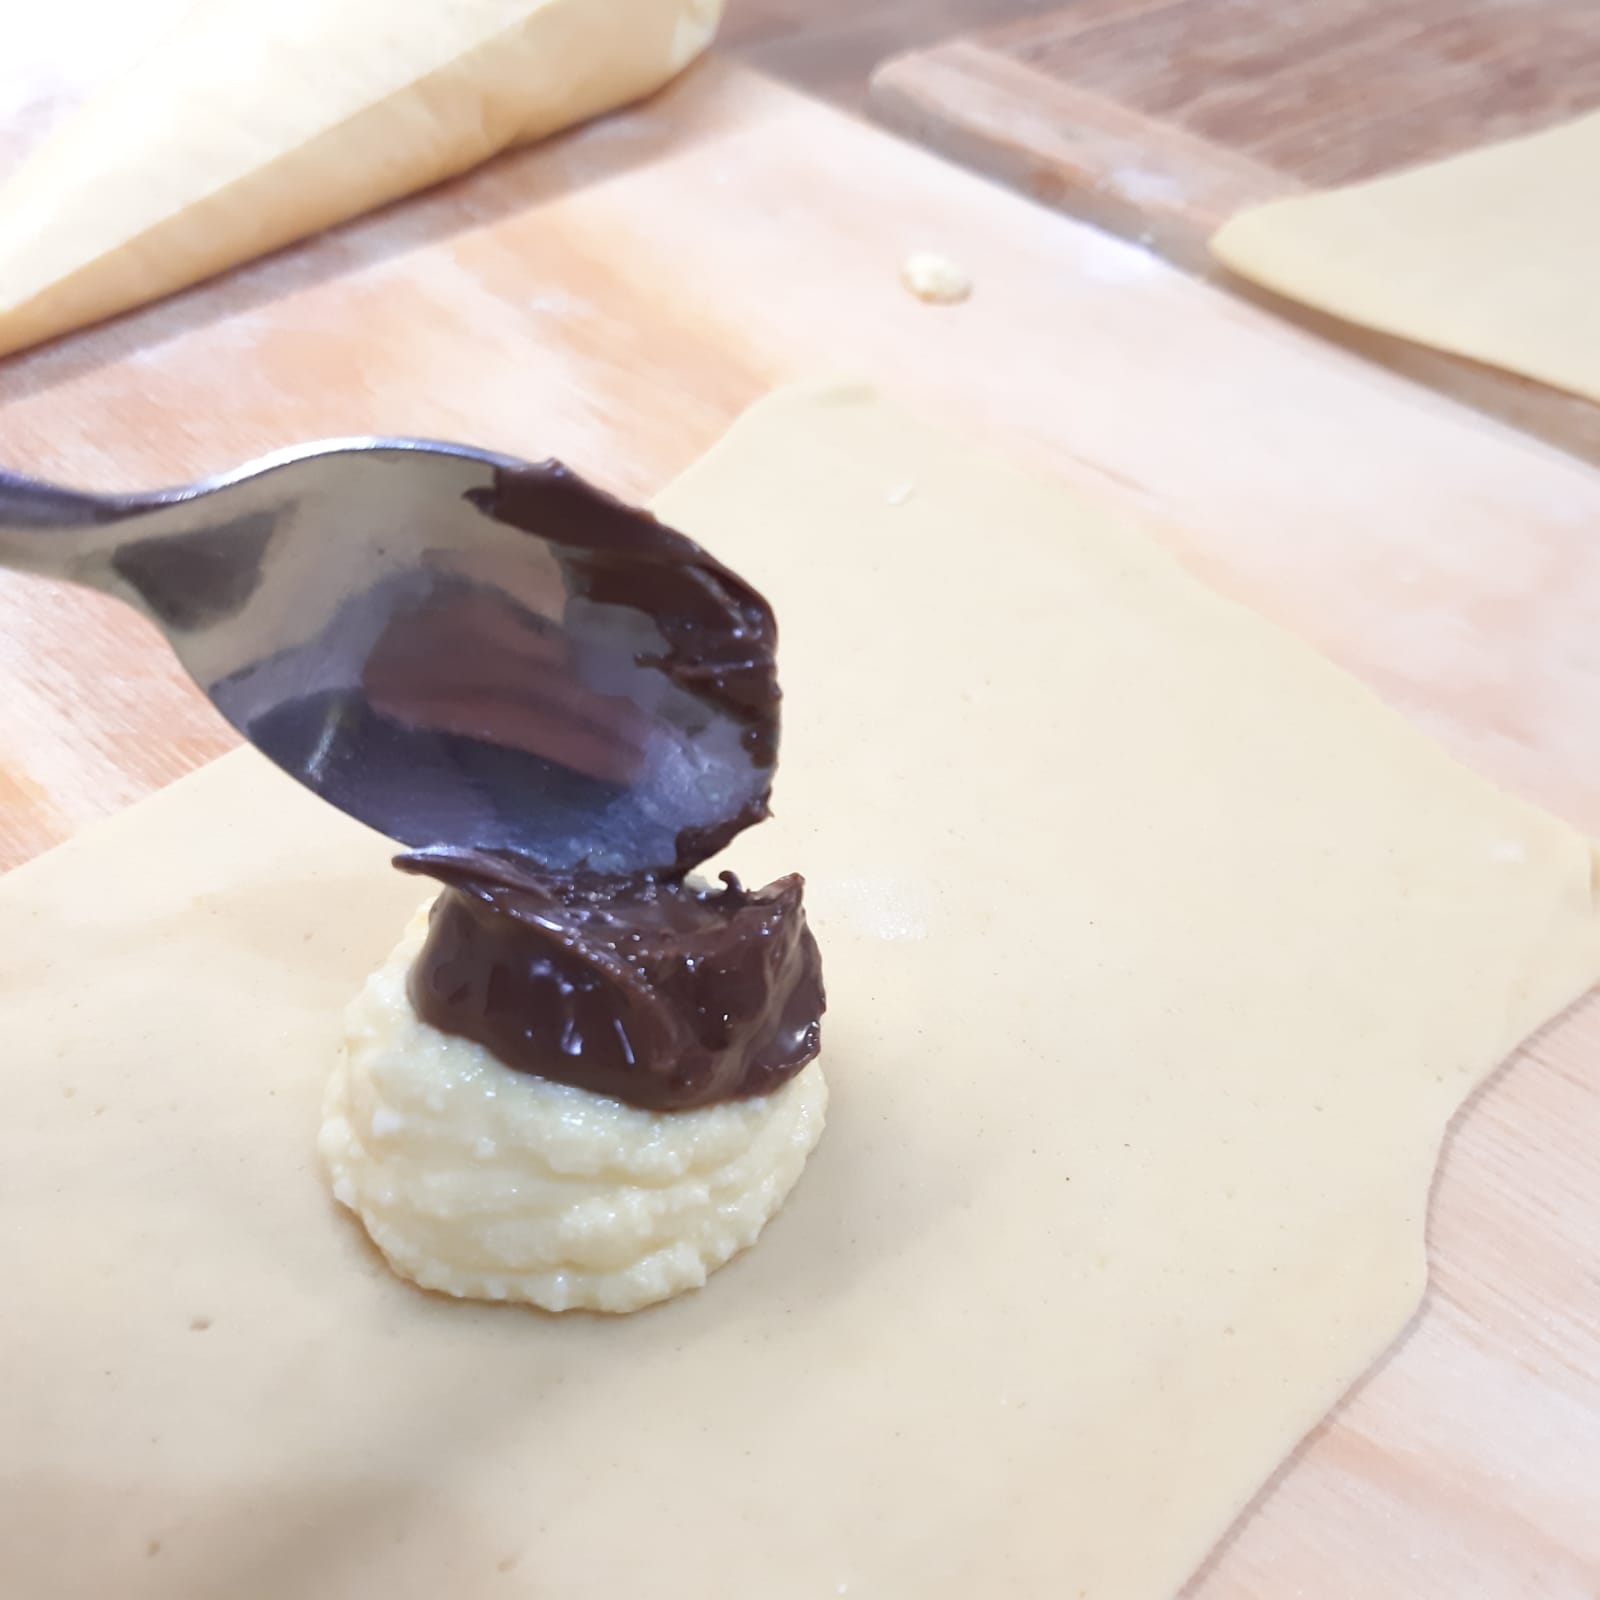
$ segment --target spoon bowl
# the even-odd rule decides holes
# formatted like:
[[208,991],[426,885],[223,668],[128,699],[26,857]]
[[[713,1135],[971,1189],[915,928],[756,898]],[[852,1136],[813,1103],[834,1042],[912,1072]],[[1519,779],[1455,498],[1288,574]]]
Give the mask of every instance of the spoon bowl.
[[556,870],[681,872],[765,814],[777,742],[776,630],[762,596],[694,543],[551,462],[535,465],[467,447],[419,440],[370,438],[322,442],[270,455],[216,478],[153,493],[96,496],[0,472],[0,563],[97,588],[141,610],[162,629],[185,669],[236,731],[319,796],[403,844],[512,850]]

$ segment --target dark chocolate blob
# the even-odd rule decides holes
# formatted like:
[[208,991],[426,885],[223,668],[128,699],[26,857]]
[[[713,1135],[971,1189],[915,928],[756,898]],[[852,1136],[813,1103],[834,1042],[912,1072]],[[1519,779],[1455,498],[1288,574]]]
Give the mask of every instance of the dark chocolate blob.
[[564,596],[558,628],[507,630],[506,619],[475,615],[458,640],[407,652],[384,682],[404,685],[410,662],[453,663],[425,668],[424,701],[447,679],[461,703],[460,727],[491,727],[489,695],[464,693],[473,682],[506,681],[503,661],[488,673],[475,659],[497,641],[516,647],[519,725],[539,730],[538,755],[571,782],[537,785],[528,805],[549,807],[551,841],[598,837],[624,815],[632,845],[603,862],[565,846],[545,852],[454,848],[450,840],[397,857],[397,866],[444,883],[410,979],[411,1003],[425,1023],[481,1044],[510,1067],[656,1111],[681,1110],[770,1092],[817,1056],[824,997],[817,945],[806,923],[798,875],[750,892],[725,873],[721,890],[686,884],[686,875],[746,827],[765,818],[778,745],[777,631],[770,606],[756,590],[684,536],[553,464],[497,471],[492,487],[468,495],[482,513],[541,536],[554,556]]
[[598,490],[556,461],[496,472],[492,489],[468,491],[468,499],[485,514],[547,540],[567,592],[561,627],[581,670],[585,656],[601,661],[618,653],[619,629],[635,618],[644,631],[632,668],[614,687],[656,724],[676,724],[714,810],[703,821],[678,829],[671,858],[632,862],[641,870],[684,874],[726,845],[739,831],[765,818],[778,748],[780,695],[775,662],[777,631],[771,607],[759,592],[690,539],[645,512]]
[[801,878],[787,876],[759,891],[746,891],[726,872],[721,890],[637,874],[551,873],[510,855],[437,849],[401,855],[398,867],[437,878],[447,887],[433,909],[424,947],[411,972],[410,995],[417,1014],[436,1029],[473,1039],[514,1068],[653,1110],[674,1111],[768,1093],[817,1056],[824,997],[818,949],[804,917]]

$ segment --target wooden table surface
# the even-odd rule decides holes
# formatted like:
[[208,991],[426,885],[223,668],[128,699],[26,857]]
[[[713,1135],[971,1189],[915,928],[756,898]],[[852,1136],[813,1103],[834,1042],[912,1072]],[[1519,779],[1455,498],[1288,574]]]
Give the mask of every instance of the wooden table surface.
[[[1141,242],[1187,270],[1210,275],[1314,331],[1600,463],[1600,405],[1507,372],[1342,322],[1223,273],[1208,249],[1219,225],[1248,206],[1379,176],[1561,123],[1600,106],[1600,8],[1590,0],[1230,0],[1069,0],[901,53],[879,65],[869,91],[874,114],[904,134],[1064,211]],[[1595,195],[1574,193],[1574,206],[1594,206]]]
[[866,109],[872,72],[887,56],[935,45],[958,35],[1027,19],[1056,4],[1060,0],[729,0],[721,35],[722,51],[765,73],[852,111]]
[[[294,439],[364,431],[455,436],[530,457],[555,453],[626,495],[653,492],[709,443],[740,407],[779,381],[836,370],[873,375],[922,410],[1145,520],[1196,571],[1314,641],[1479,768],[1600,832],[1600,473],[1189,279],[1151,257],[772,84],[714,62],[650,105],[528,152],[142,313],[0,365],[0,460],[94,487],[178,481]],[[1304,1447],[1195,1582],[1193,1597],[1595,1600],[1600,1548],[1593,1487],[1600,1463],[1600,1007],[1592,1002],[1532,1046],[1477,1099],[1449,1144],[1429,1226],[1434,1272],[1426,1309],[1405,1340]],[[17,862],[222,749],[229,738],[141,624],[93,597],[0,576],[0,860]],[[31,19],[0,61],[0,169],[182,0],[65,0]],[[976,275],[974,299],[952,310],[917,303],[897,281],[903,254],[926,244],[951,252]]]

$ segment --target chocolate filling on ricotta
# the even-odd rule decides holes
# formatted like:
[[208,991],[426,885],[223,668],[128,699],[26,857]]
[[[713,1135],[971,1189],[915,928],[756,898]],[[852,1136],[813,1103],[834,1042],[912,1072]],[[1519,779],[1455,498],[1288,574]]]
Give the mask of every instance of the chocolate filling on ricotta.
[[[554,465],[503,470],[475,501],[482,513],[540,535],[554,550],[566,597],[553,643],[561,668],[553,714],[541,720],[543,758],[583,786],[577,825],[547,831],[556,844],[546,853],[456,848],[447,841],[397,856],[396,865],[444,884],[408,986],[415,1011],[431,1026],[479,1042],[508,1066],[652,1110],[680,1110],[769,1093],[817,1056],[824,998],[818,946],[806,923],[798,874],[753,891],[725,872],[721,889],[694,882],[688,874],[742,830],[766,817],[778,743],[777,629],[769,602],[694,542]],[[593,865],[588,833],[604,838],[602,865]],[[472,681],[472,665],[455,662],[456,682]],[[618,672],[619,640],[632,650],[626,671]],[[540,650],[547,684],[552,652]]]
[[747,891],[727,872],[721,889],[640,874],[550,873],[510,854],[436,850],[407,853],[396,861],[402,869],[434,876],[445,884],[410,979],[410,998],[420,1018],[442,1031],[474,1039],[511,1067],[654,1110],[679,1110],[767,1093],[791,1077],[816,1056],[824,998],[819,953],[802,908],[802,879],[792,874],[761,890]]

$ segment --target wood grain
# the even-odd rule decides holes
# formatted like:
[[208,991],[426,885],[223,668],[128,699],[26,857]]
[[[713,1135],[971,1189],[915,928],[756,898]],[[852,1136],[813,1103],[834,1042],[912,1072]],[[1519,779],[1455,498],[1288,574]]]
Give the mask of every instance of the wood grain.
[[[688,463],[744,404],[780,380],[838,370],[872,375],[922,410],[1142,520],[1207,580],[1303,633],[1480,769],[1600,831],[1600,474],[1188,278],[1146,253],[1038,207],[768,82],[713,64],[648,106],[539,148],[141,313],[0,366],[0,459],[92,486],[179,480],[295,439],[363,431],[457,436],[531,457],[557,453],[621,493],[647,495]],[[1452,1142],[1432,1210],[1433,1289],[1413,1333],[1300,1452],[1192,1587],[1193,1600],[1512,1597],[1593,1600],[1600,1553],[1592,1490],[1600,1452],[1600,1073],[1600,1007],[1592,1002],[1528,1049],[1479,1099]],[[4,854],[12,861],[151,788],[223,742],[214,720],[141,628],[91,598],[16,579],[0,584]],[[899,286],[902,255],[924,244],[950,251],[976,274],[977,294],[958,309],[922,306]],[[60,38],[92,32],[98,0],[71,0]]]
[[866,109],[871,73],[889,54],[932,46],[957,34],[993,27],[1037,14],[1051,0],[730,0],[721,35],[721,48],[746,64],[850,110]]
[[1600,20],[1587,0],[1401,0],[1079,0],[1043,16],[984,34],[990,47],[1056,81],[1073,83],[1313,188],[1345,184],[1553,124],[1600,104]]
[[[875,72],[870,97],[877,116],[908,135],[1050,204],[1142,243],[1191,271],[1225,279],[1206,249],[1210,236],[1225,219],[1247,205],[1374,176],[1545,127],[1600,105],[1600,9],[1585,0],[1486,0],[1469,7],[1436,0],[1077,0],[1048,14],[896,56]],[[1600,460],[1600,407],[1517,376],[1344,324],[1227,277],[1230,288],[1399,372],[1445,391],[1596,462]]]
[[[0,680],[5,686],[5,715],[0,734],[0,870],[33,856],[100,816],[119,809],[226,750],[237,739],[203,700],[145,621],[107,598],[0,571]],[[75,4],[35,9],[6,19],[6,51],[0,55],[0,181],[77,103],[123,68],[142,45],[181,14],[189,0],[138,0],[137,5]],[[102,462],[98,481],[106,488],[129,482],[119,471],[120,439],[108,428],[103,456],[91,438],[61,450],[23,434],[14,401],[34,388],[37,376],[23,362],[0,362],[0,461],[19,470],[91,479]],[[138,431],[138,412],[132,411],[119,426]]]

